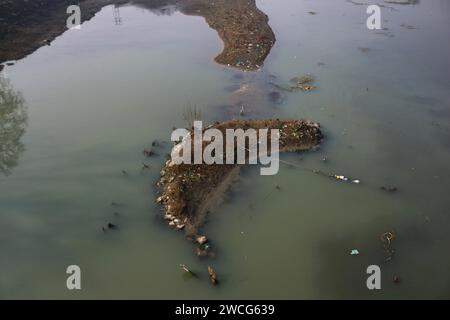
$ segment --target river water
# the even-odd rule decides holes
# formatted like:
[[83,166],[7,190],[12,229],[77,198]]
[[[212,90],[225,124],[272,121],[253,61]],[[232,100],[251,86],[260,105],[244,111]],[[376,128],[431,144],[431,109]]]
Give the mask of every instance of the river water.
[[[16,117],[1,117],[2,126],[16,128],[15,138],[0,143],[11,146],[11,154],[2,157],[0,176],[0,298],[398,298],[450,298],[449,214],[450,200],[450,77],[450,3],[445,0],[420,1],[417,5],[392,5],[382,8],[382,32],[366,29],[366,6],[344,1],[258,0],[258,7],[267,14],[277,40],[261,72],[236,77],[241,73],[215,64],[212,59],[222,50],[222,42],[201,17],[186,16],[178,12],[166,15],[131,6],[119,8],[123,24],[115,25],[113,6],[106,7],[78,30],[69,30],[48,45],[2,71],[3,87],[22,94],[23,104],[17,103]],[[215,289],[207,283],[206,262],[196,259],[191,244],[179,233],[169,230],[159,217],[154,186],[171,145],[166,143],[155,149],[159,155],[146,160],[141,152],[155,140],[168,141],[173,127],[184,126],[182,111],[191,104],[200,107],[205,121],[224,120],[236,115],[229,111],[230,88],[250,79],[267,82],[271,79],[287,83],[292,76],[314,74],[318,91],[283,93],[283,104],[261,106],[260,112],[245,114],[250,117],[309,118],[322,124],[326,139],[320,150],[303,154],[283,154],[282,160],[298,164],[294,167],[282,165],[277,176],[260,176],[257,167],[246,167],[222,206],[211,214],[204,231],[212,240],[218,256],[211,263],[219,274],[222,284]],[[82,271],[82,290],[69,291],[66,287],[67,265],[78,264]],[[366,286],[366,267],[379,264],[382,274],[382,290],[369,291]],[[380,235],[387,231],[395,231],[394,256],[386,263]],[[360,179],[362,184],[347,184],[313,173],[313,169]],[[183,263],[201,274],[199,279],[185,277],[178,264]],[[111,221],[120,229],[103,233],[101,228]],[[379,186],[395,186],[399,190],[393,194],[381,190]],[[151,170],[141,170],[143,160]],[[401,279],[397,285],[392,280],[395,275]],[[351,257],[352,248],[361,253]]]

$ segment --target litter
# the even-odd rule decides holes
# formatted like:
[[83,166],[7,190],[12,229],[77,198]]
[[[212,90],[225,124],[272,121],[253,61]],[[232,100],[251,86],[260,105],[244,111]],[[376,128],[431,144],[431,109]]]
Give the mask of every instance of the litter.
[[199,236],[196,238],[196,242],[200,245],[202,245],[208,242],[208,240],[206,236]]
[[347,181],[350,180],[346,177],[341,175],[334,175],[334,179],[335,178],[338,180]]
[[385,260],[386,262],[391,260],[393,256],[394,252],[394,251],[391,246],[392,245],[392,241],[396,238],[395,232],[391,231],[387,232],[386,232],[380,235],[380,239],[383,245],[383,248],[385,252],[386,258]]
[[208,272],[210,281],[213,286],[217,285],[218,279],[217,281],[217,276],[214,270],[211,266],[208,266]]
[[352,249],[350,253],[350,255],[353,255],[351,256],[355,255],[359,255],[360,254],[358,250],[356,249]]
[[358,179],[351,179],[345,176],[341,175],[333,175],[333,174],[329,176],[337,180],[344,181],[342,182],[347,182],[355,184],[359,184],[362,182]]
[[184,264],[180,264],[180,267],[187,273],[193,275],[191,276],[196,276],[196,274],[192,271],[185,265]]

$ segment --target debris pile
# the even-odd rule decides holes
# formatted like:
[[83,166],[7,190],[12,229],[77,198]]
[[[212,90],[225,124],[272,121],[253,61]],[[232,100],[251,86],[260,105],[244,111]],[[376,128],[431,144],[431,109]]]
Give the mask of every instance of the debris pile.
[[210,281],[213,286],[217,285],[217,281],[218,282],[216,273],[212,267],[210,266],[208,266],[208,273]]
[[258,9],[254,0],[245,1],[237,0],[216,0],[212,2],[203,0],[188,0],[183,3],[181,10],[184,14],[201,16],[204,17],[209,26],[217,31],[224,44],[224,50],[214,59],[218,63],[230,67],[246,71],[254,71],[260,68],[271,50],[275,42],[275,36],[268,23],[268,16]]

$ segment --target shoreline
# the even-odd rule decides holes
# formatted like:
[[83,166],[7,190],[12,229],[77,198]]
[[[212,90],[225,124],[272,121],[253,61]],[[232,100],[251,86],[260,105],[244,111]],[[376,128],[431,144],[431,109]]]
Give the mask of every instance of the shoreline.
[[[173,6],[185,15],[202,16],[210,28],[216,30],[224,45],[223,51],[213,59],[216,63],[244,71],[254,71],[260,68],[275,42],[275,36],[268,23],[268,17],[256,7],[255,0],[250,0],[243,2],[239,0],[217,0],[213,2],[206,0],[138,0],[134,1],[120,0],[82,0],[80,4],[81,14],[81,23],[89,20],[104,7],[108,5],[122,6],[127,5],[133,5],[150,10],[163,9],[168,6]],[[5,13],[5,18],[0,19],[0,64],[9,61],[17,61],[31,54],[42,46],[49,45],[67,30],[66,23],[68,16],[66,9],[71,4],[71,0],[44,0],[37,2],[0,2],[0,12]]]

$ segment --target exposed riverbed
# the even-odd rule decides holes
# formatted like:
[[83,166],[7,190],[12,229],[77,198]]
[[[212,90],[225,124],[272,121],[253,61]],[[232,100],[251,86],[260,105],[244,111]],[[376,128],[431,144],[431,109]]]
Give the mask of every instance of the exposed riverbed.
[[[0,172],[0,298],[421,298],[450,298],[449,217],[450,161],[450,81],[446,70],[450,70],[448,31],[450,27],[450,3],[445,0],[421,1],[414,5],[390,5],[382,10],[384,31],[370,31],[365,27],[366,7],[343,0],[329,1],[259,0],[256,5],[268,16],[276,41],[260,72],[244,73],[213,62],[223,49],[223,43],[203,18],[174,12],[170,16],[135,6],[120,7],[121,25],[114,24],[114,7],[106,6],[80,29],[68,31],[35,52],[0,72],[13,92],[21,92],[23,103],[18,108],[18,138],[12,138],[16,161],[7,161]],[[168,141],[173,127],[185,126],[181,112],[189,105],[198,105],[205,121],[222,121],[239,116],[240,104],[246,105],[245,117],[296,119],[307,118],[320,122],[327,139],[319,151],[284,155],[282,159],[302,167],[283,166],[275,177],[260,177],[258,167],[245,167],[224,204],[212,213],[203,231],[213,237],[217,259],[211,262],[221,278],[221,285],[213,289],[206,281],[183,277],[180,262],[207,277],[203,262],[196,257],[191,244],[179,233],[167,229],[155,200],[155,184],[171,144],[153,148],[158,155],[147,158],[141,153],[155,140]],[[293,76],[313,74],[317,90],[309,92],[286,92],[274,89],[271,82],[287,85]],[[370,293],[365,286],[366,266],[378,263],[382,269],[382,291]],[[82,291],[72,292],[65,287],[67,265],[76,264],[82,268]],[[396,234],[393,259],[386,263],[380,235],[393,229]],[[361,185],[348,184],[313,173],[312,169],[361,179]],[[379,186],[395,186],[399,190],[393,193],[382,191]],[[118,230],[101,231],[107,223],[118,225]],[[249,83],[252,91],[241,95],[238,90]],[[281,93],[276,102],[267,95],[274,91]],[[350,256],[351,249],[359,249],[360,256]],[[399,285],[392,282],[393,276],[401,277]],[[3,117],[0,122],[7,123],[12,118]],[[142,170],[142,161],[151,169]]]

